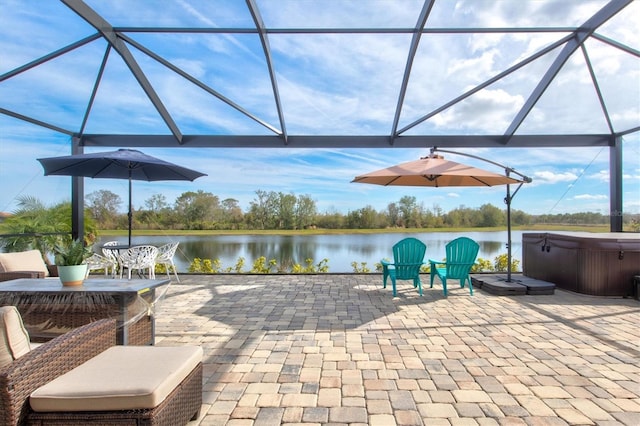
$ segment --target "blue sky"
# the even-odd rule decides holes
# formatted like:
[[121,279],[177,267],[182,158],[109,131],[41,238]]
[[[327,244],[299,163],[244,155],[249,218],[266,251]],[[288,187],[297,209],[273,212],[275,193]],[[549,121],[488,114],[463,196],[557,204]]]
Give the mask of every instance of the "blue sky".
[[[220,149],[140,149],[147,153],[209,174],[193,182],[134,182],[134,206],[139,209],[152,194],[163,194],[171,204],[182,192],[204,190],[224,199],[235,198],[246,211],[258,190],[310,195],[321,212],[346,212],[370,205],[379,210],[407,195],[415,196],[428,210],[436,206],[446,211],[461,206],[476,208],[488,202],[502,208],[505,188],[414,188],[384,187],[350,183],[356,175],[426,156],[430,147],[422,149]],[[306,35],[272,35],[269,39],[289,135],[387,135],[390,129],[411,35]],[[424,36],[417,53],[400,121],[400,128],[561,37],[560,33],[519,34],[443,35]],[[609,214],[609,149],[593,148],[485,149],[457,149],[510,166],[533,179],[514,197],[513,208],[536,214],[590,211]],[[270,126],[280,127],[258,37],[246,34],[172,35],[131,34],[132,38],[198,78]],[[100,40],[0,83],[0,107],[77,131],[106,45]],[[69,137],[0,113],[0,211],[13,211],[20,196],[34,196],[48,204],[70,199],[70,177],[45,177],[37,158],[70,154]],[[0,6],[0,75],[89,35],[96,31],[59,3],[30,0],[4,0]],[[554,56],[549,55],[410,130],[407,134],[502,134]],[[271,135],[271,130],[201,91],[135,49],[130,48],[184,134]],[[582,56],[571,58],[517,133],[607,133],[607,128]],[[603,1],[545,1],[523,2],[483,1],[480,9],[473,1],[437,2],[429,22],[433,26],[487,26],[579,25],[607,2]],[[282,28],[308,25],[413,27],[421,1],[373,1],[364,9],[359,2],[283,1],[257,1],[267,26]],[[166,127],[119,57],[111,54],[85,132],[169,134]],[[160,9],[154,1],[86,2],[115,25],[253,27],[244,1],[195,2],[167,0]],[[590,40],[586,45],[617,131],[640,126],[640,59]],[[624,211],[640,213],[640,134],[636,132],[624,138],[623,167]],[[635,2],[598,31],[635,49],[640,48],[635,30],[640,26],[640,6]],[[107,188],[121,196],[126,209],[127,182],[115,180],[85,179],[85,193]],[[499,172],[494,166],[461,156],[445,154],[446,158]]]

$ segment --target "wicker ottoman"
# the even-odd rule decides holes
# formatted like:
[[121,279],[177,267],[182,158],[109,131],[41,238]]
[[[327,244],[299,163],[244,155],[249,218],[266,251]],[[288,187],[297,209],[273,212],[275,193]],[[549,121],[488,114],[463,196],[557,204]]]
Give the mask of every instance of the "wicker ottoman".
[[31,411],[26,422],[30,425],[91,424],[107,425],[111,424],[160,425],[174,426],[183,425],[198,417],[202,402],[202,348],[189,346],[174,347],[114,346],[33,392],[30,397]]

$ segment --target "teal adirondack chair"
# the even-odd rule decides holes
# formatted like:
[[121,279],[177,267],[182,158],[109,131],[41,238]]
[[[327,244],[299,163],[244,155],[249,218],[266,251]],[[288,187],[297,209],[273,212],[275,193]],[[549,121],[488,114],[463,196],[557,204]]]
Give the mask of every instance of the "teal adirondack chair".
[[395,298],[396,295],[396,280],[413,280],[414,288],[417,287],[422,297],[422,288],[419,275],[421,266],[426,263],[424,260],[426,249],[426,245],[421,241],[415,238],[405,238],[394,245],[393,250],[394,262],[383,259],[381,263],[383,267],[383,287],[386,288],[387,278],[391,278],[392,286],[392,293]]
[[460,279],[460,288],[463,288],[467,280],[469,284],[470,295],[473,295],[473,288],[469,274],[471,268],[475,262],[479,249],[479,244],[470,238],[464,237],[460,237],[446,244],[446,261],[438,261],[429,259],[430,267],[430,287],[433,288],[434,277],[437,275],[441,280],[443,284],[444,295],[447,296],[447,279]]

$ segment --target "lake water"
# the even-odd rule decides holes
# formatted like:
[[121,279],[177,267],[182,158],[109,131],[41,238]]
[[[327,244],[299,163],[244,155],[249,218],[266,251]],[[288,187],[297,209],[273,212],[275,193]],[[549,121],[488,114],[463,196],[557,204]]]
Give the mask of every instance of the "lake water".
[[[329,272],[339,273],[346,272],[353,272],[352,262],[365,262],[371,271],[375,271],[375,265],[383,258],[392,259],[391,247],[398,241],[406,237],[416,237],[427,245],[426,258],[443,259],[445,255],[445,245],[450,241],[460,236],[466,236],[480,243],[479,257],[493,262],[494,258],[501,254],[506,254],[507,230],[504,231],[452,233],[448,232],[360,234],[320,235],[297,236],[257,235],[183,236],[132,236],[132,244],[150,244],[158,246],[170,242],[179,242],[178,250],[174,259],[179,272],[186,272],[192,260],[197,257],[204,259],[220,259],[223,269],[235,266],[239,258],[244,256],[245,262],[244,271],[249,271],[255,259],[264,256],[269,260],[276,259],[279,265],[306,264],[305,260],[309,258],[316,264],[324,259],[328,259]],[[522,231],[512,231],[512,258],[522,261]],[[117,239],[121,244],[126,244],[126,238],[104,237],[96,243],[97,248],[107,241]]]

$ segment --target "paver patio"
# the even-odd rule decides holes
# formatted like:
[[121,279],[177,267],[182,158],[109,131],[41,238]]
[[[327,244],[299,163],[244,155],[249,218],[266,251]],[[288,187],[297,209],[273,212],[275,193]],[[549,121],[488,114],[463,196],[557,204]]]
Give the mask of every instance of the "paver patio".
[[205,350],[203,409],[196,425],[359,424],[386,425],[640,425],[640,302],[633,299],[593,297],[557,290],[554,295],[498,297],[478,290],[471,297],[468,291],[452,285],[447,299],[438,283],[430,290],[427,276],[422,298],[409,282],[398,282],[398,297],[392,298],[390,287],[382,289],[380,274],[322,274],[316,275],[181,275],[182,284],[173,283],[157,309],[156,345],[198,344]]

